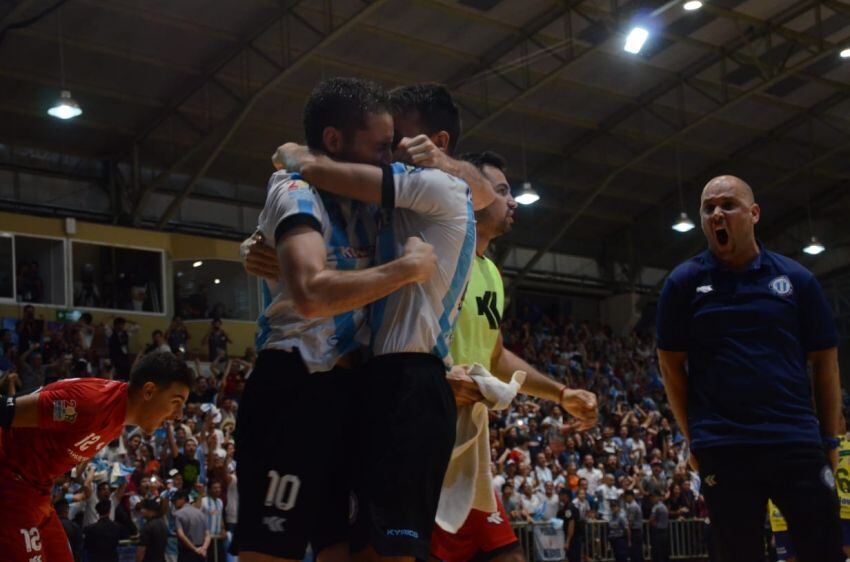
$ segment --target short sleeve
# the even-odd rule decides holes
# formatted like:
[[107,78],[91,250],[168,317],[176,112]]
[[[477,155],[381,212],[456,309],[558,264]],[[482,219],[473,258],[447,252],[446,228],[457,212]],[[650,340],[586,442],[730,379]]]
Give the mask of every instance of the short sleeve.
[[273,174],[269,182],[266,201],[259,220],[259,227],[268,240],[273,238],[276,244],[284,234],[299,226],[307,226],[321,232],[322,214],[318,194],[307,182],[283,172]]
[[50,385],[39,392],[39,427],[46,429],[53,429],[83,431],[112,421],[118,405],[117,400],[126,400],[126,395],[122,396],[110,391],[107,385],[94,386],[87,381],[79,380],[69,380],[60,385]]
[[679,285],[672,277],[668,277],[663,287],[658,303],[656,321],[657,344],[659,349],[667,351],[688,351],[688,317],[690,308],[689,303]]
[[175,518],[174,516],[176,530],[180,530],[185,532],[183,524],[182,517],[180,514],[175,513]]
[[[393,165],[392,169],[394,189],[394,195],[393,199],[395,208],[407,209],[427,216],[452,218],[466,215],[469,198],[469,189],[466,183],[439,170],[407,167]],[[389,198],[383,197],[384,202]]]
[[831,309],[821,286],[815,277],[811,276],[803,285],[799,301],[801,316],[801,331],[803,348],[807,352],[819,351],[838,346],[838,336]]

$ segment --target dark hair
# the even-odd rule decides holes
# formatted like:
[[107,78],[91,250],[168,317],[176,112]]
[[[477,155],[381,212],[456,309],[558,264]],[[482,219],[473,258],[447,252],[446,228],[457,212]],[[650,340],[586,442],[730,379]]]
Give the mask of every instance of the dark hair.
[[116,317],[113,321],[113,326],[116,326],[125,324],[126,322],[125,318],[121,317]]
[[95,507],[97,514],[101,516],[105,516],[109,514],[111,509],[112,504],[110,500],[102,500],[97,503]]
[[505,173],[507,168],[507,163],[504,157],[493,151],[484,151],[482,152],[461,154],[458,159],[471,163],[482,172],[485,165],[491,166]]
[[158,513],[160,512],[160,505],[155,499],[149,498],[141,501],[140,509],[145,510],[152,511]]
[[344,136],[348,138],[358,129],[365,129],[367,114],[388,112],[389,108],[386,91],[373,82],[357,78],[343,77],[335,77],[321,82],[313,89],[304,108],[303,121],[307,145],[314,150],[325,151],[323,133],[326,127],[333,127],[341,130]]
[[182,499],[188,501],[189,495],[187,491],[183,490],[179,490],[174,494],[173,499],[175,501]]
[[152,332],[152,338],[154,338],[158,335],[162,336],[163,334],[162,330],[158,329],[157,329]]
[[189,388],[193,388],[194,380],[194,373],[185,363],[170,352],[152,352],[143,357],[130,374],[129,385],[131,389],[141,389],[145,383],[152,382],[162,389],[167,388],[175,383],[183,384]]
[[459,140],[461,129],[461,121],[459,111],[448,90],[445,86],[434,83],[424,83],[398,87],[390,91],[389,96],[390,107],[394,115],[413,113],[417,113],[421,125],[427,134],[431,135],[441,131],[446,131],[449,135],[448,153],[453,154]]
[[86,323],[91,323],[93,320],[91,313],[86,312],[81,315],[80,319]]
[[65,498],[61,498],[54,503],[54,508],[58,511],[59,511],[64,508],[68,508],[69,507],[69,503]]

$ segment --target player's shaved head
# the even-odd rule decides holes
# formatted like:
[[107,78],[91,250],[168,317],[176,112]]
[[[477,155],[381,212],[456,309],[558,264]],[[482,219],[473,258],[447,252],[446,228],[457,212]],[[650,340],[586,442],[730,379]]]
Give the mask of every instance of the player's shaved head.
[[724,191],[731,190],[739,197],[748,204],[752,204],[755,202],[753,190],[745,181],[735,176],[729,175],[721,175],[710,180],[703,189],[702,196],[703,201],[712,191],[718,188],[725,188]]

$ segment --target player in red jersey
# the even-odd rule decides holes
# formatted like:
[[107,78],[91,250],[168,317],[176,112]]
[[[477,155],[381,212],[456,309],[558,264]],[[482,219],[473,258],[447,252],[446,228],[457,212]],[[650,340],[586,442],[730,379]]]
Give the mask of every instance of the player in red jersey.
[[125,425],[137,426],[150,434],[167,419],[181,416],[193,379],[192,371],[170,352],[156,352],[143,357],[130,375],[129,383],[94,378],[62,380],[20,398],[0,396],[0,513],[4,514],[0,528],[0,558],[5,562],[74,562],[64,529],[51,503],[51,491],[53,480],[92,456],[120,435]]

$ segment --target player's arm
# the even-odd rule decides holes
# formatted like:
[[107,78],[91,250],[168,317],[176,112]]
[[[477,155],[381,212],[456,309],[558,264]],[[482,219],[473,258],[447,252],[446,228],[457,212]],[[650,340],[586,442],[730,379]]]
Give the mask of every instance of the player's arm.
[[491,364],[494,374],[501,380],[508,382],[515,371],[524,371],[528,374],[520,390],[524,393],[539,398],[550,400],[560,404],[568,412],[579,420],[580,424],[578,429],[583,431],[595,426],[598,417],[597,400],[595,394],[584,390],[571,389],[540,372],[514,353],[504,348],[501,337],[497,337],[491,357]]
[[[841,407],[841,394],[837,348],[833,347],[827,349],[808,353],[808,360],[812,367],[812,381],[816,412],[820,425],[821,434],[825,437],[835,438],[842,435],[844,425]],[[833,469],[837,469],[837,447],[830,449],[830,460],[833,464]]]
[[39,404],[39,392],[18,397],[12,396],[2,396],[2,403],[0,403],[0,427],[27,428],[34,428],[39,427],[39,423],[41,418]]
[[[318,188],[340,196],[370,203],[381,204],[385,196],[385,171],[381,168],[370,165],[335,161],[324,155],[311,153],[307,147],[293,143],[287,143],[279,147],[273,158],[276,166],[282,165],[287,171],[300,173],[302,178]],[[462,180],[469,186],[474,210],[479,210],[489,205],[496,196],[492,185],[473,164],[454,160],[435,147],[427,136],[421,135],[412,139],[403,139],[403,143],[408,143],[408,150],[430,151],[429,144],[436,152],[420,162],[413,162],[418,166],[424,166],[439,169]]]
[[420,283],[429,279],[436,269],[436,258],[433,247],[414,237],[408,238],[403,256],[386,264],[362,270],[336,270],[327,267],[325,242],[323,236],[312,226],[294,226],[282,235],[277,245],[279,264],[291,293],[297,312],[304,317],[329,317],[359,308],[376,301],[410,283]]
[[194,545],[189,539],[185,533],[181,525],[178,520],[177,525],[176,532],[179,540],[192,552],[199,553],[199,548]]
[[495,192],[491,183],[487,180],[476,166],[468,162],[453,159],[433,143],[429,136],[423,134],[412,138],[402,138],[396,150],[396,155],[399,160],[410,163],[418,167],[435,168],[462,180],[469,186],[473,203],[474,210],[480,210],[491,204],[495,197]]
[[[565,545],[566,549],[570,548],[575,531],[575,517],[571,518],[567,526],[566,541]],[[569,510],[569,507],[566,508]]]
[[[170,419],[166,421],[167,438],[172,458],[178,457],[180,452],[174,434],[173,424]],[[200,373],[200,369],[198,372]]]

